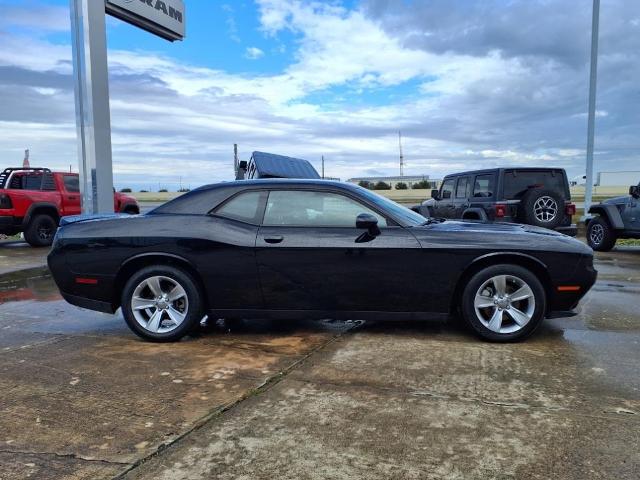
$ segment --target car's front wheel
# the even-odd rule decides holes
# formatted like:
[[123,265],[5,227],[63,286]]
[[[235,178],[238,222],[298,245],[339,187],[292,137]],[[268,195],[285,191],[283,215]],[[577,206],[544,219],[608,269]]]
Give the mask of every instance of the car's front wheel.
[[161,342],[169,342],[178,340],[190,332],[203,317],[203,304],[200,290],[196,282],[190,274],[180,269],[166,265],[157,265],[143,268],[134,274],[127,282],[123,290],[121,301],[123,315],[129,327],[139,336],[150,341]]
[[610,251],[615,246],[616,240],[616,234],[607,221],[601,217],[595,217],[588,223],[587,230],[587,242],[592,249],[598,251]]
[[462,313],[469,326],[479,335],[486,340],[502,342],[518,341],[527,337],[540,325],[544,318],[546,297],[544,289],[538,278],[530,271],[517,265],[504,264],[488,267],[476,273],[467,284],[462,294]]

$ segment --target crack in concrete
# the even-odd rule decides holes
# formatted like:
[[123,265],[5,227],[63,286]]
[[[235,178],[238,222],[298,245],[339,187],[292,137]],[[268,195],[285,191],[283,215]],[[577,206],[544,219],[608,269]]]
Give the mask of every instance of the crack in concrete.
[[285,378],[294,370],[300,366],[313,355],[342,338],[346,334],[352,332],[361,326],[364,322],[360,321],[355,321],[353,325],[331,337],[329,340],[313,348],[306,354],[276,374],[269,377],[260,385],[248,391],[237,399],[225,405],[218,407],[194,422],[193,426],[167,443],[161,444],[155,451],[131,464],[122,472],[112,478],[112,480],[123,480],[130,473],[153,458],[159,455],[166,450],[176,445],[191,434],[197,431],[212,421],[218,418],[223,414],[237,407],[243,402],[248,399],[266,392]]
[[80,460],[86,462],[102,463],[111,465],[126,466],[131,464],[124,462],[119,462],[105,459],[86,457],[72,453],[65,454],[56,452],[40,452],[28,451],[14,450],[0,449],[0,453],[25,455],[40,456],[53,456],[57,458]]

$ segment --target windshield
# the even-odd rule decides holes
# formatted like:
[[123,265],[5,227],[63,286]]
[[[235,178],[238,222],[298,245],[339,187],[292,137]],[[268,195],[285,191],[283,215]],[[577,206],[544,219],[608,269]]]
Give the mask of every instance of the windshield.
[[385,197],[362,187],[358,187],[359,193],[370,201],[377,205],[382,209],[390,213],[396,217],[411,225],[422,225],[426,223],[427,219],[421,215]]

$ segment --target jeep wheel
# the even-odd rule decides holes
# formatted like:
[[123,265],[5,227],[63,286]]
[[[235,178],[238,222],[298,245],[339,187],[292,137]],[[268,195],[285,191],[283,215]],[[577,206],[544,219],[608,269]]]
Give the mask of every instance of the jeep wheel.
[[46,214],[38,214],[31,219],[24,232],[24,237],[27,243],[35,247],[51,246],[57,227],[57,223],[54,218]]
[[589,223],[587,227],[587,242],[592,249],[598,251],[609,251],[614,247],[617,238],[615,232],[604,218],[600,217],[594,217]]
[[527,191],[524,195],[520,203],[520,219],[525,223],[550,229],[557,227],[563,219],[565,214],[564,209],[565,202],[562,197],[555,190],[534,188]]
[[504,264],[488,267],[475,274],[468,282],[463,292],[461,309],[465,320],[478,335],[487,340],[501,342],[519,341],[530,335],[541,323],[544,317],[546,299],[544,289],[540,281],[531,271],[517,265]]

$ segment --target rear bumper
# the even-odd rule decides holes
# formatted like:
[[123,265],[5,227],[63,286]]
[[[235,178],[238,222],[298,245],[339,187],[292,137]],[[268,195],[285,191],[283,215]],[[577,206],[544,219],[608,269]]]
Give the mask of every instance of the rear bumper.
[[113,306],[110,302],[101,301],[78,296],[69,294],[61,291],[61,294],[66,301],[71,304],[83,308],[112,314],[116,311]]

